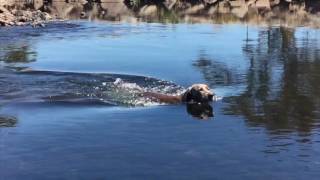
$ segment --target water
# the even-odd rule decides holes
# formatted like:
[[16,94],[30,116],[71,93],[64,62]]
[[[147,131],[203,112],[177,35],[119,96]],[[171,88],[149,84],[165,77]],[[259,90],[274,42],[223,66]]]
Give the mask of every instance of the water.
[[[53,23],[44,28],[35,29],[27,28],[0,28],[0,81],[1,87],[0,126],[0,170],[2,179],[303,179],[318,179],[320,164],[320,123],[319,119],[320,85],[320,35],[318,30],[307,28],[262,27],[233,24],[225,25],[203,24],[173,24],[141,23],[135,24],[79,21],[72,21],[68,23]],[[200,109],[213,109],[214,117],[204,120],[199,118],[199,108],[183,105],[168,105],[148,104],[144,100],[146,107],[129,105],[136,97],[131,95],[135,88],[173,94],[179,93],[192,84],[200,82],[208,84],[221,99],[212,103],[210,107],[201,107]],[[82,100],[85,94],[90,93],[97,96],[83,101],[70,101],[65,99],[78,91]],[[116,91],[117,77],[121,79],[130,90]],[[51,101],[43,97],[50,96],[63,97],[64,101]],[[102,96],[103,101],[95,101],[101,92],[112,93]]]

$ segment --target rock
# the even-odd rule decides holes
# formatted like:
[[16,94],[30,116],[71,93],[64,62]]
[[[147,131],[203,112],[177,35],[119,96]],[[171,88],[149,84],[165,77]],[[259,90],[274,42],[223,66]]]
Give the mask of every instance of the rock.
[[281,0],[271,0],[270,3],[270,5],[271,7],[279,5],[280,1]]
[[139,14],[141,16],[155,16],[157,13],[157,6],[155,5],[146,5],[144,6],[140,9]]
[[0,7],[1,5],[4,6],[13,6],[15,2],[15,0],[0,0]]
[[200,5],[195,5],[185,10],[185,14],[196,14],[200,12],[202,10],[204,10],[205,6],[202,4],[198,4]]
[[[128,16],[134,16],[132,11],[123,3],[123,0],[114,0],[111,2],[118,2],[116,3],[108,3],[107,4],[108,0],[100,0],[101,2],[101,6],[102,10],[100,13],[100,17],[108,19],[108,18],[113,19],[120,19],[124,18]],[[103,3],[104,2],[106,3]]]
[[23,22],[22,22],[16,22],[15,25],[18,26],[23,26],[27,24]]
[[83,18],[81,19],[87,18],[87,16],[86,12],[82,11],[80,14],[80,18]]
[[213,15],[217,13],[218,11],[218,7],[217,6],[214,6],[210,7],[210,8],[207,13],[209,15]]
[[3,19],[2,20],[0,16],[0,25],[3,26],[7,26],[8,22]]
[[8,11],[8,10],[3,7],[0,7],[0,25],[4,26],[8,26],[14,24],[12,23],[15,19],[15,16]]
[[7,9],[1,6],[0,7],[0,25],[5,26],[20,26],[30,24],[35,27],[36,26],[44,27],[44,23],[52,19],[52,18],[48,13],[40,11],[40,10],[35,11],[27,10],[18,10],[14,9],[10,11]]
[[0,7],[0,13],[10,13],[7,9],[1,6]]
[[230,6],[229,2],[225,1],[222,1],[218,3],[218,13],[222,13],[222,14],[226,13],[230,13]]
[[242,6],[235,8],[234,7],[231,11],[231,13],[235,15],[239,18],[244,18],[245,16],[248,12],[248,10],[249,10],[247,5],[245,4],[242,5]]
[[307,13],[305,9],[306,9],[305,5],[303,4],[304,5],[294,4],[290,4],[289,7],[289,11],[294,12],[299,15],[302,16],[306,15]]
[[43,21],[48,21],[52,19],[52,18],[48,13],[39,11],[36,11],[36,12],[32,14],[31,18],[32,18],[36,19],[40,21],[40,20]]
[[210,4],[210,5],[215,3],[219,0],[204,0],[202,1],[206,4]]
[[35,28],[36,27],[45,27],[45,24],[42,22],[34,22],[31,24],[32,26],[33,27]]
[[177,2],[177,0],[165,0],[163,3],[165,7],[169,10],[171,10]]
[[250,6],[249,7],[253,5],[255,5],[256,0],[249,0],[246,4],[248,5],[246,6]]
[[[89,2],[86,0],[79,0],[79,4],[80,3],[83,5],[87,4]],[[102,2],[101,0],[99,1]]]
[[255,7],[259,9],[270,9],[271,7],[270,1],[268,0],[257,0],[255,4]]
[[35,10],[37,10],[43,7],[44,3],[44,1],[42,0],[33,0],[33,6]]
[[233,8],[238,7],[240,7],[246,4],[245,1],[246,0],[233,0],[235,1],[231,1],[229,2],[231,7]]
[[47,21],[52,20],[53,19],[51,15],[48,13],[44,12],[43,16],[44,14],[44,20]]

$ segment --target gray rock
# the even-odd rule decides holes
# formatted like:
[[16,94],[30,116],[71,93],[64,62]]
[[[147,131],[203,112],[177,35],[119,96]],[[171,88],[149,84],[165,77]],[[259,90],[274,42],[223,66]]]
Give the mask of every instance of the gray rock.
[[146,5],[144,6],[140,9],[139,14],[141,16],[155,16],[157,13],[157,6],[155,5]]
[[35,27],[43,27],[45,26],[44,23],[52,19],[52,18],[48,13],[40,11],[40,10],[35,11],[27,10],[18,10],[14,9],[10,11],[7,9],[1,6],[0,7],[0,25],[5,26],[21,26],[25,25],[30,24]]
[[170,10],[174,7],[177,2],[177,0],[165,0],[163,3],[166,8]]
[[248,12],[248,10],[249,10],[247,5],[245,4],[242,5],[242,6],[235,8],[232,9],[231,12],[233,14],[239,18],[244,18]]
[[80,14],[80,18],[87,18],[87,16],[86,12],[82,11]]
[[271,0],[270,3],[271,6],[274,6],[279,5],[280,1],[281,0]]
[[203,10],[204,10],[205,7],[204,4],[198,4],[200,5],[195,5],[185,10],[185,14],[196,14]]
[[218,3],[218,13],[222,13],[222,14],[226,13],[230,13],[231,9],[229,2],[225,1],[222,1]]
[[233,1],[229,1],[231,7],[234,8],[238,8],[246,4],[245,0],[235,0]]
[[217,13],[218,13],[218,7],[217,6],[214,6],[210,7],[210,8],[207,13],[209,15],[213,15]]
[[217,0],[204,0],[202,1],[206,4],[210,4],[210,5],[215,3],[219,1]]
[[259,9],[270,9],[271,7],[270,0],[257,0],[255,4],[255,7]]

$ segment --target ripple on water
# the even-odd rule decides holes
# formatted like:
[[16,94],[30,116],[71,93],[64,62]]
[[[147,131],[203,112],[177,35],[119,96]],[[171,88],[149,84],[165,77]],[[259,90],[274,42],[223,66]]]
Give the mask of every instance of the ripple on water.
[[101,102],[113,105],[138,106],[147,106],[158,105],[162,104],[151,99],[143,96],[143,92],[156,92],[166,94],[176,95],[183,92],[184,88],[171,82],[148,77],[128,75],[113,74],[81,73],[65,72],[43,71],[16,71],[13,69],[9,69],[3,68],[7,70],[0,72],[3,73],[7,73],[4,75],[0,75],[1,78],[0,85],[7,88],[1,90],[1,94],[0,96],[3,101],[8,101],[13,102],[18,101],[39,101],[62,102]]

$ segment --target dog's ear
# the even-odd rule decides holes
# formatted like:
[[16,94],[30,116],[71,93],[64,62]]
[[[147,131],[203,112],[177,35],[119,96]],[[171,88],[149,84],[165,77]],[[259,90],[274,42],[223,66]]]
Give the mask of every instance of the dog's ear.
[[184,93],[182,97],[182,101],[185,102],[190,102],[192,99],[192,91],[191,93],[192,89],[190,86]]

